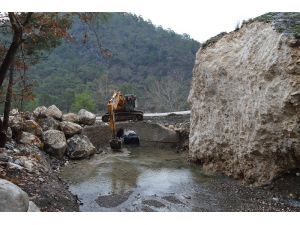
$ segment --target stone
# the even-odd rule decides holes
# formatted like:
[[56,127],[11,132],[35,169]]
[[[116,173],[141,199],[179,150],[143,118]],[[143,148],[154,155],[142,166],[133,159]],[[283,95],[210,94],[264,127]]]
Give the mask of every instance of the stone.
[[65,121],[76,123],[79,123],[79,118],[77,114],[73,113],[66,113],[68,114],[64,114],[62,117],[62,120]]
[[39,124],[43,131],[46,131],[51,129],[56,130],[58,130],[60,126],[60,122],[55,119],[51,117],[47,117],[45,118],[41,118],[37,120],[38,125]]
[[38,206],[35,205],[37,204],[33,203],[35,202],[29,201],[29,205],[27,213],[28,212],[40,212],[40,210]]
[[42,129],[38,123],[33,120],[25,120],[23,126],[23,131],[25,131],[33,134],[40,137],[42,134]]
[[38,137],[33,134],[26,132],[22,132],[21,139],[20,138],[20,143],[24,144],[33,145],[38,146],[36,147],[42,148],[43,146],[42,142],[41,141]]
[[12,138],[16,140],[18,142],[21,137],[21,136],[23,128],[24,120],[21,114],[17,113],[17,114],[15,113],[11,116],[9,116],[9,127],[11,128],[12,134]]
[[63,132],[62,131],[54,130],[48,130],[43,133],[44,146],[44,150],[51,155],[59,159],[62,159],[65,153],[67,146],[67,144],[65,136]]
[[33,115],[37,118],[44,118],[46,117],[46,113],[47,109],[45,106],[41,106],[37,107],[33,112]]
[[96,115],[84,109],[82,109],[78,112],[79,122],[80,124],[89,125],[93,125],[95,123],[96,119]]
[[46,111],[46,115],[47,117],[51,117],[55,119],[61,120],[62,116],[62,112],[54,105],[52,105],[48,107]]
[[90,141],[87,136],[83,135],[76,135],[67,140],[68,145],[67,152],[68,157],[69,157],[72,159],[80,159],[88,157],[95,154],[96,150],[96,149],[92,143]]
[[6,135],[9,141],[10,140],[12,139],[12,130],[9,126],[6,133]]
[[290,169],[300,168],[300,133],[299,129],[300,113],[300,74],[297,68],[297,61],[300,57],[299,48],[288,46],[289,40],[294,37],[281,34],[275,31],[271,23],[256,22],[246,24],[237,31],[226,34],[215,42],[204,48],[200,48],[196,55],[195,65],[193,71],[192,87],[188,99],[191,105],[191,118],[189,142],[189,155],[192,160],[201,162],[205,171],[221,171],[230,176],[257,185],[267,184],[272,180]]
[[16,163],[8,162],[7,164],[7,168],[10,170],[23,170],[24,168],[24,167],[17,164]]
[[80,134],[82,131],[82,127],[79,125],[75,123],[66,121],[64,121],[60,123],[60,129],[63,131],[67,138],[71,137],[76,134]]
[[24,192],[21,188],[14,184],[6,180],[2,179],[0,179],[0,212],[27,212],[27,211],[29,207],[29,198],[26,192]]

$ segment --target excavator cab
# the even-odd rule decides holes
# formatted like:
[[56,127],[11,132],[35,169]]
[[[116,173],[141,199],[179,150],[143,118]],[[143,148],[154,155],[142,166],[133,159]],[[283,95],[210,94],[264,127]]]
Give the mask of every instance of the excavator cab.
[[[105,122],[109,122],[109,127],[111,128],[112,132],[112,138],[110,142],[110,145],[113,150],[117,150],[121,149],[121,143],[122,145],[121,139],[117,133],[116,128],[116,122],[119,121],[126,121],[131,120],[136,121],[143,120],[143,112],[141,111],[136,111],[135,109],[137,105],[137,100],[135,95],[131,94],[124,95],[119,91],[115,92],[112,97],[109,101],[107,105],[108,107],[108,112],[104,115],[102,117],[102,121]],[[128,140],[134,139],[130,136],[126,135],[128,136]]]

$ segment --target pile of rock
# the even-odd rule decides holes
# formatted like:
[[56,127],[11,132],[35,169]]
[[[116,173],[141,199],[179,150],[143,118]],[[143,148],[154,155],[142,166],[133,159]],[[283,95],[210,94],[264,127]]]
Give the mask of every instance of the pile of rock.
[[79,114],[71,113],[63,114],[55,105],[53,105],[47,108],[44,106],[37,107],[32,113],[22,113],[17,110],[11,110],[9,121],[8,137],[14,139],[21,144],[30,145],[34,145],[51,155],[61,160],[65,155],[72,159],[79,159],[91,156],[96,152],[96,149],[87,137],[81,133],[84,126],[93,125],[96,120],[96,115],[82,108],[78,113]]

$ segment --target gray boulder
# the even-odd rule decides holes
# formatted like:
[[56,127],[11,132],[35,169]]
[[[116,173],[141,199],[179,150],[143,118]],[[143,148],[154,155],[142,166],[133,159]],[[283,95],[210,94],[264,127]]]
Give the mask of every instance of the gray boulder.
[[34,145],[40,148],[42,148],[43,145],[40,139],[36,136],[30,133],[26,132],[22,132],[21,139],[20,138],[20,143],[25,144]]
[[43,133],[44,146],[44,150],[51,155],[59,159],[62,159],[65,153],[67,146],[66,139],[64,134],[62,131],[54,130],[48,130]]
[[59,123],[60,122],[55,119],[51,117],[45,117],[47,118],[42,118],[38,119],[38,123],[41,127],[43,131],[46,131],[51,129],[56,130],[58,130],[60,125]]
[[46,116],[55,118],[56,119],[61,120],[62,116],[62,112],[54,105],[51,105],[51,107],[50,105],[46,111]]
[[79,118],[77,114],[73,113],[66,113],[68,114],[64,114],[62,117],[62,120],[65,121],[76,123],[79,123]]
[[46,113],[47,109],[45,106],[41,106],[37,107],[33,112],[33,115],[37,118],[42,118],[46,117]]
[[76,135],[69,139],[68,138],[67,144],[68,142],[67,155],[72,159],[80,159],[88,157],[96,153],[96,149],[92,143],[90,141],[87,136],[83,135]]
[[38,123],[33,120],[25,120],[24,124],[23,125],[23,131],[25,131],[33,134],[37,136],[41,136],[42,134],[42,129]]
[[82,131],[82,127],[79,125],[75,123],[66,121],[64,121],[60,123],[60,128],[64,133],[66,136],[67,137],[71,137],[76,134],[80,134]]
[[95,123],[96,119],[96,115],[84,109],[81,109],[78,113],[79,119],[79,123],[86,125],[93,125]]
[[16,185],[6,180],[2,179],[0,179],[0,211],[3,212],[27,212],[29,207],[29,199],[27,193],[25,192],[20,188]]

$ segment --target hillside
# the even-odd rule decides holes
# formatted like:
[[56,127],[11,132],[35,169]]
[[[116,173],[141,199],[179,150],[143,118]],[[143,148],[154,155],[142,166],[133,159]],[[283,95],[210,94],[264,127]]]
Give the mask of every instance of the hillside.
[[[54,103],[64,111],[76,111],[85,102],[89,103],[84,106],[95,112],[105,111],[106,103],[113,89],[118,89],[138,95],[139,108],[148,111],[184,110],[188,108],[187,99],[191,79],[194,60],[196,52],[200,44],[194,40],[190,39],[188,35],[179,35],[171,30],[165,30],[160,27],[156,27],[149,21],[145,21],[140,17],[126,13],[111,13],[106,21],[100,18],[94,25],[95,30],[91,30],[88,26],[75,18],[70,32],[73,36],[73,41],[65,41],[48,55],[39,63],[28,71],[28,75],[38,81],[36,88],[36,100],[34,104],[27,105],[27,109],[39,105],[50,105]],[[108,59],[99,53],[95,32],[98,35],[103,48],[108,49],[112,56]]]

